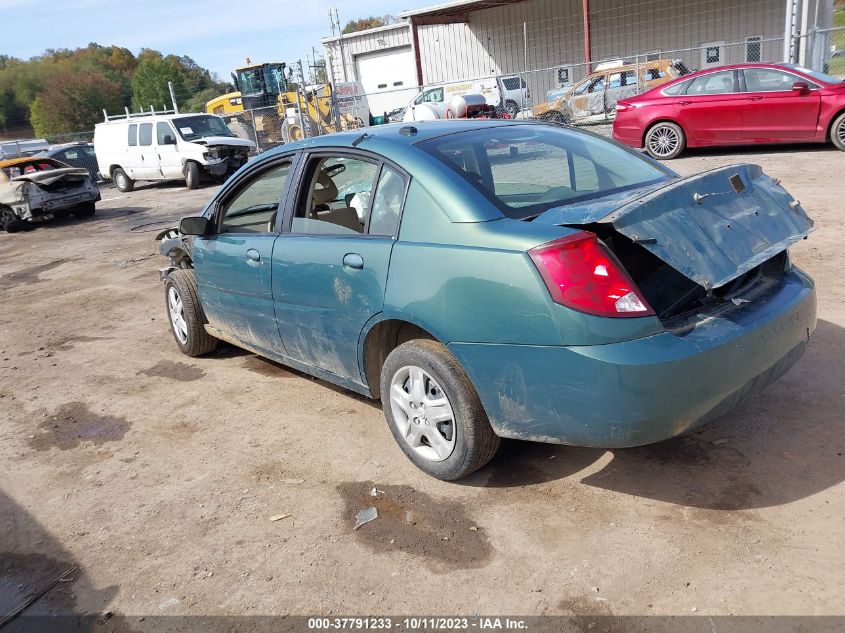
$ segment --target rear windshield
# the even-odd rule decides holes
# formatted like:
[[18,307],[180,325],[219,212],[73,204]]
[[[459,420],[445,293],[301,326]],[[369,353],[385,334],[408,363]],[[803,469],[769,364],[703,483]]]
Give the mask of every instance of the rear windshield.
[[172,120],[173,124],[182,138],[187,141],[191,141],[206,137],[218,136],[233,137],[237,137],[227,126],[223,120],[218,117],[209,115],[198,115],[196,116],[179,117]]
[[33,160],[23,163],[19,163],[14,165],[1,168],[0,169],[8,178],[14,178],[23,175],[55,169],[59,167],[66,167],[65,165],[48,159]]
[[448,135],[422,142],[418,146],[447,165],[483,194],[507,216],[516,219],[527,219],[551,208],[611,195],[622,191],[668,180],[670,172],[630,151],[610,142],[580,131],[544,125],[514,125],[488,128]]

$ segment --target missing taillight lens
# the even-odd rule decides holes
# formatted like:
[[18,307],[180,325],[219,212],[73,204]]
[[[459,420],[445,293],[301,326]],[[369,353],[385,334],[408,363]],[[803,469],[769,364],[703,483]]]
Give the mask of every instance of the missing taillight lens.
[[629,277],[610,253],[598,240],[594,233],[581,232],[532,249],[527,252],[538,269],[554,301],[559,304],[589,314],[608,317],[630,317],[655,315],[653,311]]

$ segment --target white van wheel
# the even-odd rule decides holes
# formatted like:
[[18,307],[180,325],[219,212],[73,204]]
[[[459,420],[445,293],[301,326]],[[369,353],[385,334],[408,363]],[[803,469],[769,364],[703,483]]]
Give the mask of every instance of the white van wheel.
[[198,164],[192,161],[186,164],[185,171],[186,185],[188,189],[197,189],[200,184],[200,172]]
[[123,169],[118,167],[113,170],[112,177],[116,187],[122,192],[131,192],[134,187],[135,181],[129,178]]

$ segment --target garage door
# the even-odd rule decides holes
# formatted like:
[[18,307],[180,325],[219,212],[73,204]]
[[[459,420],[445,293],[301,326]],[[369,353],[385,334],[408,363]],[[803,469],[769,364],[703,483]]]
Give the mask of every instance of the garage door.
[[371,112],[376,116],[406,105],[417,93],[416,75],[414,61],[411,47],[402,47],[355,56],[359,80],[368,96],[368,100]]

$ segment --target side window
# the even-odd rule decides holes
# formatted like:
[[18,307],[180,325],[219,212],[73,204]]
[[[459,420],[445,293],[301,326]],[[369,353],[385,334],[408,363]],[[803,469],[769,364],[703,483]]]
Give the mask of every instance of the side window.
[[724,71],[701,76],[692,80],[686,94],[691,95],[725,94],[735,92],[733,71]]
[[638,82],[637,76],[635,71],[626,71],[622,73],[622,86],[637,86]]
[[424,101],[429,102],[438,103],[443,101],[443,88],[439,88],[428,91],[425,95]]
[[168,123],[164,122],[158,122],[156,125],[157,141],[157,145],[161,146],[168,144],[166,140],[170,140],[170,144],[174,144],[176,136],[175,133]]
[[601,92],[605,90],[605,76],[601,76],[592,83],[589,88],[588,92],[592,93]]
[[662,70],[658,67],[653,67],[651,68],[647,68],[644,74],[645,81],[651,81],[664,78],[667,76],[667,73]]
[[264,172],[235,193],[234,197],[223,203],[221,214],[220,233],[272,233],[281,198],[289,173],[291,165],[290,161],[286,161],[281,164],[273,167]]
[[137,146],[137,124],[132,124],[128,126],[128,146]]
[[139,128],[139,146],[152,146],[152,123],[142,123]]
[[609,89],[618,88],[622,86],[622,73],[612,73],[609,78]]
[[373,199],[370,217],[369,234],[396,236],[405,190],[405,180],[400,173],[385,164],[382,169]]
[[79,153],[75,150],[68,150],[63,152],[61,156],[57,157],[58,159],[66,162],[68,160],[79,160]]
[[378,171],[378,165],[371,161],[348,157],[323,157],[312,159],[297,204],[291,227],[291,233],[326,235],[351,235],[364,233],[370,211],[372,193]]
[[771,69],[760,68],[744,69],[744,74],[747,92],[791,91],[793,84],[800,79],[796,76],[783,72]]
[[684,81],[672,85],[666,88],[662,91],[664,95],[673,96],[684,94],[686,90],[690,83],[690,81]]
[[591,80],[587,79],[577,86],[573,94],[579,95],[584,94],[588,89],[591,85]]

